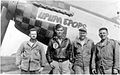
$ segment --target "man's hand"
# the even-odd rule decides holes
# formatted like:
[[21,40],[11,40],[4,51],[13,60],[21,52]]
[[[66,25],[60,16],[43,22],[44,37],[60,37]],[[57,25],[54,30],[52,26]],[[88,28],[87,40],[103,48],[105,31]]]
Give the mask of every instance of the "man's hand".
[[19,65],[16,66],[20,69],[22,67]]
[[22,65],[20,63],[16,62],[16,66],[20,69],[20,65]]
[[117,69],[113,69],[113,73],[116,74],[118,74],[118,70]]
[[50,67],[53,68],[54,68],[54,62],[56,61],[52,61],[50,64]]
[[92,73],[95,74],[96,74],[96,69],[92,69]]
[[42,66],[39,70],[40,73],[44,68]]
[[50,64],[51,69],[52,68],[54,67],[52,61]]
[[69,68],[72,68],[73,65],[70,61]]

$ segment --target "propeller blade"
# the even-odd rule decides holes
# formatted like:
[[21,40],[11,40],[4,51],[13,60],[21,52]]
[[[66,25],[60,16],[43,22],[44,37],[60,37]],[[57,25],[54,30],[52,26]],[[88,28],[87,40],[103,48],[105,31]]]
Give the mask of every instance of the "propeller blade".
[[8,26],[10,20],[10,16],[7,16],[10,14],[7,9],[7,8],[3,6],[2,8],[1,15],[1,43],[2,43],[4,36]]

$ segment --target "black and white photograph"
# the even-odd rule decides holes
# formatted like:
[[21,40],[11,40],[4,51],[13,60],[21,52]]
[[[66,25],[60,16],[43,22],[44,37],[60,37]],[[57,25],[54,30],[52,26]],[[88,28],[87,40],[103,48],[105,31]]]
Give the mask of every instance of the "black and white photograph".
[[0,23],[1,27],[1,36],[0,41],[1,39],[0,50],[0,74],[77,74],[84,75],[82,74],[93,75],[106,75],[111,74],[120,75],[120,0],[0,0],[1,7],[0,18],[1,19]]

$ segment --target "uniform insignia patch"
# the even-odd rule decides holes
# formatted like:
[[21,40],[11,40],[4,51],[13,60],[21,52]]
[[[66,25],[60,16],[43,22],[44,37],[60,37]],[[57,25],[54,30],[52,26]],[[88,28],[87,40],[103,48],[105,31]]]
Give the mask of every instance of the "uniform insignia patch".
[[53,48],[56,49],[58,48],[58,44],[57,43],[53,43]]

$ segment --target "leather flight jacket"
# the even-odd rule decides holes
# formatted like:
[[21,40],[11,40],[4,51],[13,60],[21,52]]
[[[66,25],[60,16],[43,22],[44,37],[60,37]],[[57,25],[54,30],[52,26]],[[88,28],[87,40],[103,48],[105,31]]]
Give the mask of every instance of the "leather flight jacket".
[[71,62],[72,58],[72,50],[70,40],[67,38],[62,38],[62,40],[61,45],[58,41],[58,37],[53,37],[50,41],[48,47],[46,55],[46,57],[48,61],[48,63],[50,63],[54,60],[60,62],[67,61],[65,60],[70,60]]

